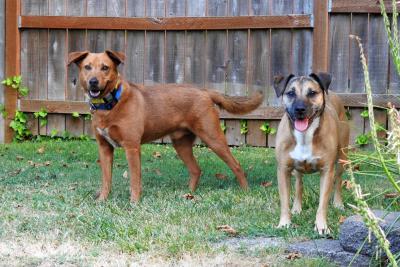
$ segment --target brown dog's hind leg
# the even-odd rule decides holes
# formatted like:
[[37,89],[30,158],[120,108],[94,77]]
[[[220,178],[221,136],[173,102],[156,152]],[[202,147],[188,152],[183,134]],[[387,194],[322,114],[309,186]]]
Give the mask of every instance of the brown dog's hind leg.
[[102,137],[98,136],[96,136],[98,141],[99,149],[100,166],[102,171],[102,184],[101,189],[96,195],[97,200],[101,201],[107,199],[108,196],[111,189],[112,173],[112,165],[113,161],[114,151],[113,147],[108,144]]
[[200,167],[199,167],[193,154],[193,144],[196,137],[192,132],[181,137],[177,138],[172,135],[171,136],[172,143],[177,153],[180,158],[184,163],[188,169],[190,176],[189,187],[191,191],[195,191],[197,187],[201,173]]
[[228,166],[232,170],[236,177],[240,186],[244,189],[248,189],[248,183],[243,170],[239,163],[233,156],[227,144],[224,134],[221,129],[219,121],[218,114],[213,110],[198,121],[194,130],[194,133],[210,147]]

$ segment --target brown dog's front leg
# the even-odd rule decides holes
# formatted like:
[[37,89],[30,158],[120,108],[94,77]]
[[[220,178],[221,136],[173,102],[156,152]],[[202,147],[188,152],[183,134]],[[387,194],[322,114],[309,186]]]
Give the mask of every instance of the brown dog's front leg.
[[280,220],[278,227],[279,228],[284,227],[288,227],[291,223],[291,218],[289,206],[290,196],[290,179],[291,171],[290,171],[285,167],[278,166],[277,176],[279,192],[281,209]]
[[321,235],[330,233],[327,222],[327,211],[329,200],[332,190],[334,182],[334,169],[333,164],[326,169],[321,172],[320,185],[320,195],[319,204],[316,216],[315,227],[319,234]]
[[102,186],[100,192],[98,192],[97,196],[97,200],[101,201],[107,199],[108,196],[111,189],[112,175],[112,167],[113,161],[114,151],[113,147],[108,144],[102,137],[97,137],[97,139],[99,147],[99,152],[100,164],[102,172]]
[[130,175],[130,180],[131,196],[130,198],[131,202],[138,202],[140,198],[142,188],[141,183],[141,165],[140,144],[132,146],[130,146],[125,149],[126,157],[129,165]]

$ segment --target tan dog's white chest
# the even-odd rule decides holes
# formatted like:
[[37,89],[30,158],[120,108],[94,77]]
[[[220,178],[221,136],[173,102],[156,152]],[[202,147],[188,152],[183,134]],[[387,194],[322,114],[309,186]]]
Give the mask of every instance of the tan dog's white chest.
[[301,132],[295,129],[294,134],[296,144],[293,150],[289,152],[289,156],[293,159],[295,169],[300,170],[298,171],[305,172],[316,171],[317,164],[320,159],[320,157],[313,155],[313,139],[315,131],[319,125],[320,118],[319,117],[314,120],[310,126],[305,132]]

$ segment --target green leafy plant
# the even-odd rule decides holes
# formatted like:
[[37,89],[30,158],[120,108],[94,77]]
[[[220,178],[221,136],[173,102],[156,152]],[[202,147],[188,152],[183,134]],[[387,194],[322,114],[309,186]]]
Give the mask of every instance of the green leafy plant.
[[73,112],[72,115],[73,118],[79,118],[80,116],[79,112]]
[[369,109],[367,109],[363,110],[360,114],[360,116],[364,118],[368,118],[369,117],[368,110]]
[[18,110],[17,110],[15,114],[14,118],[10,123],[9,127],[13,129],[14,133],[14,139],[18,141],[22,141],[28,139],[32,135],[30,131],[27,126],[27,118],[26,114]]
[[40,111],[34,113],[34,117],[39,119],[40,127],[42,127],[46,126],[48,121],[47,118],[48,113],[46,109],[42,107],[40,110]]
[[371,138],[370,134],[361,134],[357,136],[356,137],[355,142],[357,143],[355,144],[362,145],[360,146],[366,145],[370,143],[370,138]]
[[271,127],[270,126],[268,122],[264,122],[260,127],[260,129],[263,133],[267,135],[267,134],[271,134],[271,135],[275,134],[277,130],[275,129],[277,128]]
[[90,141],[91,139],[91,137],[85,134],[83,134],[79,136],[79,139],[83,141]]
[[72,135],[67,131],[66,130],[62,132],[61,137],[64,139],[72,139]]
[[220,123],[221,130],[225,133],[226,129],[225,123],[222,121]]
[[248,127],[247,120],[241,120],[240,123],[240,133],[243,135],[247,133],[248,131]]
[[4,104],[0,104],[0,112],[3,118],[6,118],[7,116],[7,111],[6,113]]
[[58,130],[56,129],[52,129],[50,133],[50,137],[53,138],[55,138],[58,134]]
[[87,114],[84,116],[84,120],[87,121],[91,120],[92,119],[92,115],[91,114]]
[[22,78],[19,74],[18,76],[14,76],[8,77],[1,82],[2,84],[10,87],[15,89],[21,97],[22,96],[27,96],[29,92],[29,89],[25,86],[22,83]]

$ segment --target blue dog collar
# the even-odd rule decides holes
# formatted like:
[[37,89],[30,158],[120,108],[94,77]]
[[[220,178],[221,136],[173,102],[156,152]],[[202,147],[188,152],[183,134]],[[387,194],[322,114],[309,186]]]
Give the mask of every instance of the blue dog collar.
[[105,98],[97,99],[90,99],[89,103],[91,110],[111,110],[119,101],[121,97],[123,89],[122,83],[117,83],[117,85],[115,89],[104,97]]

